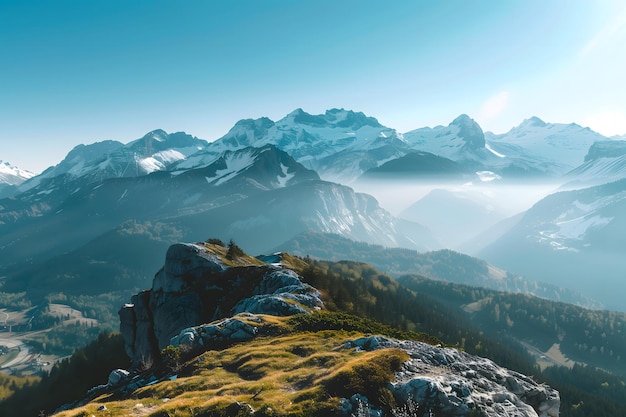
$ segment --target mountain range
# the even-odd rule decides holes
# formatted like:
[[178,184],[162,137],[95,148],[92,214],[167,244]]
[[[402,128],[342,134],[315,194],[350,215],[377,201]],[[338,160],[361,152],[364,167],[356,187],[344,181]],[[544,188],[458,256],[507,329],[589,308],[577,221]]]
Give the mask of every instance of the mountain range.
[[141,175],[159,170],[171,170],[174,165],[182,169],[198,168],[212,163],[226,151],[271,144],[288,153],[307,168],[315,170],[323,179],[348,184],[367,171],[414,152],[426,152],[454,161],[473,170],[490,169],[498,173],[557,176],[567,173],[586,162],[585,156],[595,142],[621,143],[620,137],[608,138],[574,123],[568,124],[547,123],[536,117],[531,117],[504,134],[485,133],[478,124],[467,115],[460,115],[447,126],[425,127],[402,133],[381,124],[374,118],[359,112],[341,109],[331,109],[320,115],[313,115],[297,109],[276,122],[266,118],[239,120],[226,135],[210,143],[182,132],[171,134],[158,129],[125,145],[114,140],[76,146],[60,164],[46,170],[17,191],[23,192],[45,180],[67,173],[76,176],[94,175],[102,178]]
[[[554,124],[532,117],[501,136],[484,131],[468,115],[460,115],[447,126],[428,127],[400,133],[359,112],[334,108],[316,116],[297,109],[276,122],[266,118],[241,120],[224,136],[211,143],[182,132],[170,134],[158,129],[128,144],[109,140],[75,147],[64,160],[40,174],[24,180],[26,173],[3,192],[10,197],[0,199],[0,256],[5,260],[0,267],[7,288],[33,288],[36,277],[45,275],[51,283],[66,275],[62,260],[71,253],[83,253],[84,264],[74,266],[74,276],[102,276],[101,250],[90,254],[88,248],[125,248],[138,238],[165,245],[173,238],[196,241],[211,235],[225,240],[234,239],[256,253],[267,251],[307,231],[335,234],[356,241],[423,251],[459,247],[526,278],[569,286],[564,269],[559,269],[565,253],[596,254],[601,247],[607,270],[623,266],[617,254],[624,243],[618,238],[623,215],[617,209],[621,193],[618,185],[575,190],[623,177],[626,142],[605,137],[576,124]],[[503,205],[519,198],[467,198],[470,194],[445,185],[464,186],[476,184],[486,187],[483,196],[497,195],[497,187],[520,183],[532,185],[542,183],[565,184],[569,198],[549,196],[515,220],[506,219],[514,212]],[[376,198],[363,193],[369,183],[378,183],[391,194],[413,200],[394,215],[383,208]],[[423,198],[395,190],[396,183],[439,185]],[[521,251],[538,254],[535,268],[513,261]],[[623,308],[598,292],[601,301],[615,308]],[[577,281],[592,271],[586,270],[575,275]],[[573,196],[586,194],[583,205]],[[586,291],[585,285],[573,286],[577,290]],[[480,236],[480,244],[468,244]]]
[[[153,242],[161,242],[172,237],[202,240],[209,234],[247,244],[256,252],[267,250],[299,233],[309,230],[339,234],[360,241],[424,249],[434,246],[436,241],[423,226],[393,217],[370,196],[358,193],[344,185],[322,181],[315,172],[305,168],[286,153],[270,144],[260,148],[248,148],[224,152],[218,159],[207,165],[185,170],[178,165],[171,171],[158,171],[139,176],[122,176],[123,170],[107,170],[105,180],[88,164],[73,165],[63,161],[60,166],[80,166],[81,170],[61,170],[61,174],[32,185],[17,198],[5,199],[0,210],[0,253],[5,261],[2,266],[5,290],[41,292],[53,289],[70,293],[88,293],[102,290],[101,285],[89,284],[93,277],[106,276],[111,270],[138,275],[133,266],[120,270],[118,262],[106,256],[123,248],[130,252],[145,245],[137,245],[137,238]],[[102,167],[123,166],[120,159],[103,154],[95,163]],[[143,255],[141,264],[150,265],[149,259],[158,259],[158,253]],[[77,251],[82,254],[78,262],[64,262]],[[117,146],[113,151],[114,156],[124,155]],[[126,153],[133,162],[137,160],[136,154]],[[73,164],[75,153],[71,152],[69,157]],[[112,283],[110,289],[121,289]]]

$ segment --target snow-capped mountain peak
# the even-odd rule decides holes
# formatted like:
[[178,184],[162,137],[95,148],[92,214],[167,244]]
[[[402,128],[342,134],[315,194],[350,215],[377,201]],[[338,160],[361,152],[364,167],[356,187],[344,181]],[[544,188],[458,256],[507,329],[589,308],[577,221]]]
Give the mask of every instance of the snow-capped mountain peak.
[[[348,152],[365,152],[388,147],[407,147],[395,130],[381,125],[377,120],[362,113],[343,109],[329,109],[324,114],[312,115],[299,108],[275,122],[267,118],[241,120],[224,136],[209,145],[206,150],[191,157],[178,167],[187,169],[209,164],[227,150],[236,150],[251,146],[260,147],[271,144],[288,153],[308,168],[318,170],[325,179],[348,182],[354,179],[369,167],[360,167],[357,160],[354,165],[347,166],[327,159],[342,154],[344,163]],[[383,158],[388,159],[390,154],[400,156],[407,152],[387,152]]]
[[546,126],[546,123],[538,117],[537,116],[533,116],[529,118],[524,120],[519,126],[519,128],[527,128],[538,127],[542,127]]
[[385,128],[375,118],[366,116],[363,112],[355,112],[351,110],[339,109],[335,108],[327,110],[324,114],[316,115],[309,114],[300,108],[298,108],[288,114],[283,120],[288,123],[312,126],[317,127],[331,126],[341,128],[348,128],[357,130],[364,126],[370,126],[374,128]]
[[486,134],[486,139],[491,149],[517,160],[526,165],[534,165],[539,171],[550,172],[554,174],[561,175],[583,163],[586,154],[594,142],[606,140],[604,136],[574,123],[568,124],[560,124],[546,123],[536,117],[531,117],[506,133],[497,135],[490,133]]
[[243,147],[252,146],[263,140],[263,138],[267,136],[268,130],[275,125],[274,121],[266,117],[263,117],[258,119],[243,119],[237,122],[222,139],[229,148],[236,149]]
[[458,127],[458,131],[457,135],[464,140],[466,148],[475,149],[485,148],[485,141],[484,134],[480,126],[472,119],[468,115],[462,114],[449,125]]
[[485,137],[483,132],[479,125],[471,118],[467,114],[462,114],[455,119],[447,126],[437,126],[433,128],[426,127],[410,131],[403,135],[410,146],[414,149],[428,152],[456,161],[479,161],[482,163],[495,158],[494,154],[485,148]]
[[21,169],[17,167],[12,165],[8,162],[0,160],[0,184],[13,185],[18,185],[30,178],[32,178],[35,174],[29,171]]
[[152,131],[140,138],[125,145],[121,142],[109,140],[86,145],[79,145],[72,149],[60,163],[47,169],[40,175],[31,179],[20,186],[20,191],[27,191],[34,188],[47,181],[63,176],[67,176],[67,181],[79,180],[89,182],[96,182],[109,178],[129,177],[144,175],[159,170],[165,170],[169,165],[201,150],[206,146],[207,142],[182,132],[170,134],[160,129]]
[[342,128],[347,128],[358,129],[364,126],[370,126],[374,128],[385,128],[378,121],[376,118],[367,116],[363,113],[350,110],[339,109],[333,108],[325,112],[325,117],[328,122]]

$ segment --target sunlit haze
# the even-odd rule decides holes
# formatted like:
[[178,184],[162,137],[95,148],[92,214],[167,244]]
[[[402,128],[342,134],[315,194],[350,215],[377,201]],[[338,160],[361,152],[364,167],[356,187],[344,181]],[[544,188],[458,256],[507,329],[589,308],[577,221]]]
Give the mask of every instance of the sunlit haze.
[[269,1],[201,2],[129,1],[0,1],[0,127],[0,159],[36,173],[59,162],[74,145],[110,139],[128,142],[152,130],[184,131],[209,141],[223,136],[238,119],[266,116],[276,121],[297,107],[314,114],[335,107],[361,111],[400,132],[448,123],[463,112],[471,116],[486,130],[501,134],[533,115],[554,123],[578,123],[605,135],[626,134],[626,87],[622,79],[626,69],[626,7],[622,1],[444,1],[413,1],[391,2],[322,0],[313,2]]

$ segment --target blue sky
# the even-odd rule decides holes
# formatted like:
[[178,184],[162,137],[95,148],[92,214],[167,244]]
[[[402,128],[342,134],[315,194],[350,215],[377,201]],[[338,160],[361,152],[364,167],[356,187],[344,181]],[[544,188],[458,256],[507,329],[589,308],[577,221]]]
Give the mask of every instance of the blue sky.
[[626,134],[626,4],[622,1],[531,0],[481,1],[316,1],[233,0],[225,1],[93,0],[57,1],[0,0],[0,159],[37,172],[59,162],[74,145],[110,139],[128,142],[151,130],[184,131],[210,141],[224,135],[238,119],[266,116],[277,120],[299,106],[309,113],[320,113],[335,106],[361,111],[402,132],[420,127],[447,124],[462,112],[471,116],[486,130],[502,133],[533,115],[554,123],[576,122],[607,135]]

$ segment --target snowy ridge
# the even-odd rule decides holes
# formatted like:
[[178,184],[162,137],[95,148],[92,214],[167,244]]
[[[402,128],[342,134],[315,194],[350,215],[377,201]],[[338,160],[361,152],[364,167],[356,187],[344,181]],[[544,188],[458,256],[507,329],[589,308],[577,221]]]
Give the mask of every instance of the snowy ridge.
[[[324,163],[325,159],[349,152],[366,152],[388,146],[406,146],[406,143],[395,130],[380,125],[376,119],[366,116],[362,113],[333,108],[320,115],[311,115],[298,108],[277,122],[264,118],[254,120],[248,119],[240,121],[223,137],[209,144],[205,150],[190,157],[185,161],[177,165],[175,169],[185,169],[196,168],[212,164],[224,151],[242,149],[249,146],[260,147],[267,145],[274,145],[286,152],[309,169],[319,170],[323,177],[330,179],[325,173],[336,164]],[[347,170],[347,177],[340,174],[344,180],[352,179],[362,173],[357,160],[352,168]],[[335,174],[332,179],[337,179]]]
[[[322,114],[312,115],[298,108],[275,122],[266,117],[239,120],[228,133],[214,142],[209,143],[181,132],[170,134],[162,130],[155,130],[125,145],[116,141],[106,141],[75,147],[62,162],[20,185],[19,192],[24,192],[39,186],[44,181],[66,175],[71,178],[85,178],[96,182],[107,178],[141,176],[157,171],[169,170],[175,176],[192,169],[207,167],[216,162],[225,152],[272,145],[286,152],[307,168],[315,170],[323,179],[348,184],[354,182],[365,172],[415,151],[424,151],[452,160],[481,173],[493,173],[481,177],[482,180],[498,180],[512,176],[537,175],[560,176],[582,164],[586,153],[595,142],[625,142],[609,139],[577,124],[549,124],[533,116],[505,134],[499,135],[483,131],[477,123],[467,115],[460,115],[447,126],[425,127],[401,134],[394,129],[381,125],[375,118],[351,110],[331,109]],[[588,177],[600,175],[610,179],[623,177],[624,162],[617,159],[608,159],[579,169]],[[616,158],[608,145],[605,158]],[[277,183],[288,180],[279,176]],[[235,175],[234,171],[224,171],[224,176],[228,173]]]
[[0,161],[0,184],[14,185],[18,185],[27,180],[35,176],[35,174],[29,171],[21,169],[17,167],[12,165],[8,162]]
[[207,142],[183,133],[168,134],[160,129],[147,134],[142,138],[131,142],[125,145],[116,141],[108,141],[98,142],[88,145],[79,145],[70,151],[64,160],[55,166],[49,168],[38,176],[20,186],[20,191],[24,192],[36,188],[45,182],[67,175],[67,181],[83,180],[89,182],[98,182],[108,178],[132,177],[145,175],[153,172],[167,169],[171,164],[184,159],[204,148]]
[[573,123],[569,124],[556,124],[546,123],[536,117],[526,120],[505,134],[497,135],[490,133],[485,135],[490,148],[500,154],[530,160],[543,160],[551,162],[556,166],[560,166],[566,169],[560,173],[568,171],[583,163],[586,154],[594,142],[606,140],[605,137],[589,129]]

